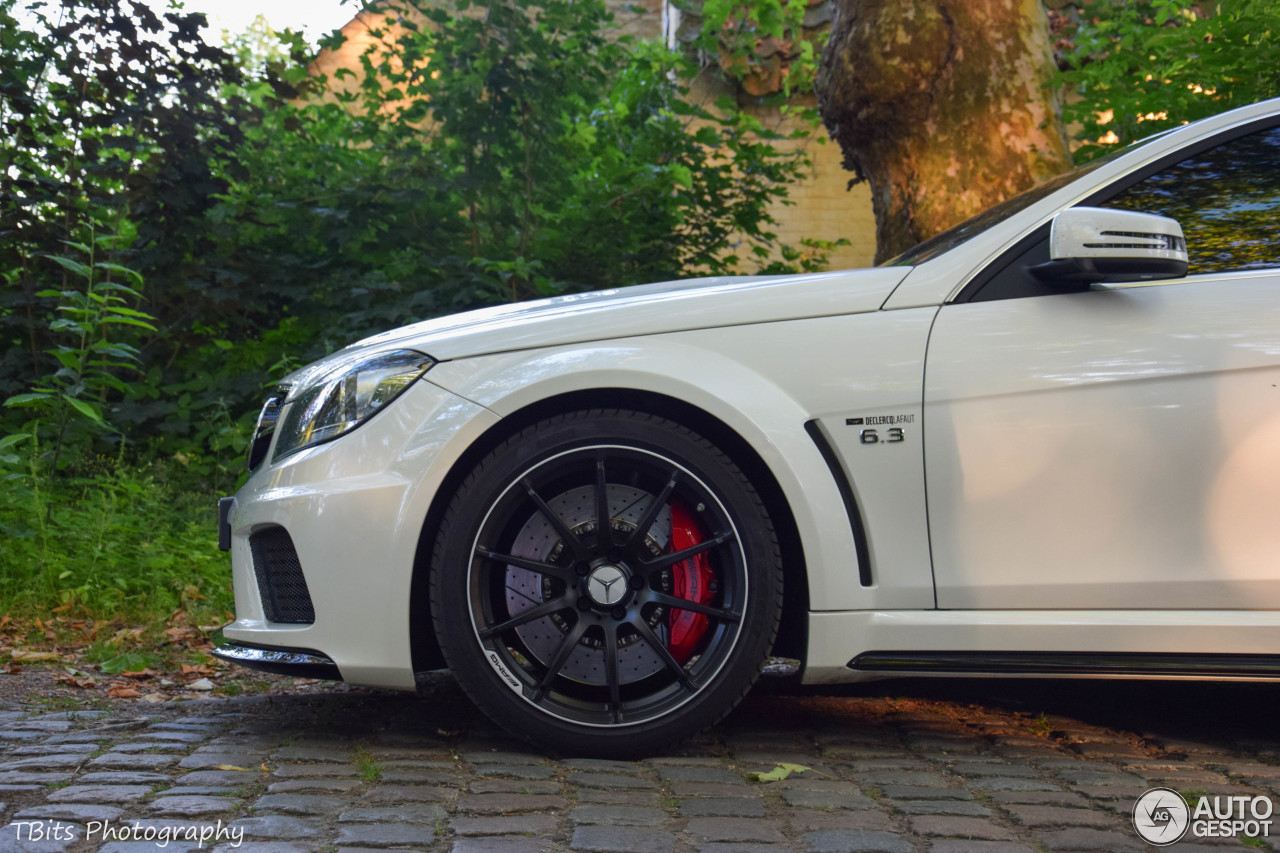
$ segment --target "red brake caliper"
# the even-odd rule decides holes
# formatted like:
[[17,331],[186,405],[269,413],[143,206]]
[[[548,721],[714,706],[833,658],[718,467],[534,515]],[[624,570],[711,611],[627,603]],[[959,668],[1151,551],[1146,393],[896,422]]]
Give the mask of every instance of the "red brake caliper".
[[[673,566],[671,570],[672,593],[675,597],[703,604],[710,602],[712,594],[711,584],[713,574],[704,552]],[[676,661],[683,664],[691,657],[708,628],[709,619],[705,615],[673,608],[668,614],[670,638],[669,649]],[[682,504],[673,501],[670,506],[672,523],[671,551],[676,552],[701,543],[704,538],[702,531]]]

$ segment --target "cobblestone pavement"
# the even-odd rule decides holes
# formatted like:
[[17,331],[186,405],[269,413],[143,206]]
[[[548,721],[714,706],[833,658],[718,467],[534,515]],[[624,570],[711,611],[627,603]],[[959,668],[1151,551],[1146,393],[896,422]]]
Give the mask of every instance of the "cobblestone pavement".
[[[431,682],[422,698],[370,692],[246,698],[54,713],[23,707],[0,708],[0,835],[0,850],[99,850],[112,853],[157,849],[156,842],[103,841],[104,828],[179,832],[163,850],[192,851],[201,844],[182,835],[201,825],[224,833],[202,849],[276,852],[397,848],[445,853],[540,851],[740,851],[1002,853],[1033,851],[1126,851],[1143,849],[1128,821],[1135,798],[1153,785],[1207,793],[1265,794],[1280,802],[1280,736],[1271,686],[1118,685],[1104,682],[1034,683],[964,682],[957,686],[903,682],[822,695],[758,692],[717,729],[670,753],[634,763],[549,757],[508,738],[482,720],[446,675]],[[784,761],[812,768],[775,783],[751,782],[745,773],[771,770]],[[1181,852],[1243,845],[1234,839],[1211,845],[1189,840],[1173,848]],[[1276,839],[1262,839],[1251,845],[1280,851]]]

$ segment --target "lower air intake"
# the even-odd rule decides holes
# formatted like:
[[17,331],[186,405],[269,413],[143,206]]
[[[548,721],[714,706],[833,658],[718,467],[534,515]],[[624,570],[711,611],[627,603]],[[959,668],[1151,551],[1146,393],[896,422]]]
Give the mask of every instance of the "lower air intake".
[[315,620],[314,608],[298,556],[290,536],[284,528],[276,526],[253,533],[249,540],[255,573],[266,619],[270,622],[297,624],[313,624]]

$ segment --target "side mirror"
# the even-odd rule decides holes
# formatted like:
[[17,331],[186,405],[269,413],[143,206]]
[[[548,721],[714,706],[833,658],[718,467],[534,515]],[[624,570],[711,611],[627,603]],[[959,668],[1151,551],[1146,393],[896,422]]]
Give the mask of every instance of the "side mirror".
[[1151,214],[1101,208],[1077,207],[1062,211],[1053,219],[1050,236],[1050,261],[1029,268],[1035,276],[1046,283],[1079,285],[1100,282],[1144,281],[1186,276],[1188,256],[1181,226],[1176,220]]

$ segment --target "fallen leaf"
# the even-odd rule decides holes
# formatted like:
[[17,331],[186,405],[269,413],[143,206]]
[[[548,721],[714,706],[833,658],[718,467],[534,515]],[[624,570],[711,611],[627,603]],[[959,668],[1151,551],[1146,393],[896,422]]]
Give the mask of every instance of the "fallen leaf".
[[55,682],[67,684],[83,689],[95,687],[97,683],[93,678],[78,678],[73,675],[67,674],[54,678]]
[[109,688],[108,695],[114,698],[139,698],[142,694],[136,688],[121,685],[117,685]]
[[251,772],[255,772],[248,768],[227,764],[222,764],[215,767],[216,770],[228,771]]
[[54,652],[40,652],[20,650],[16,650],[11,653],[10,662],[16,662],[59,661],[62,660],[62,656]]
[[447,730],[442,728],[438,728],[436,733],[440,736],[445,737],[456,737],[460,734],[460,730]]
[[790,763],[778,763],[773,771],[765,772],[750,772],[746,774],[747,778],[753,781],[762,783],[775,782],[784,780],[794,773],[802,773],[812,769],[802,765]]
[[214,683],[207,678],[202,678],[187,685],[187,688],[191,690],[202,691],[211,691],[214,687]]
[[140,701],[146,703],[158,703],[167,701],[167,697],[163,694],[158,692],[154,692],[141,696]]
[[125,671],[120,673],[121,676],[129,678],[142,679],[153,677],[157,675],[156,671],[150,668],[143,668],[145,669],[134,671]]
[[6,668],[6,673],[15,675],[21,673],[23,670],[23,666],[16,664],[11,664]]

